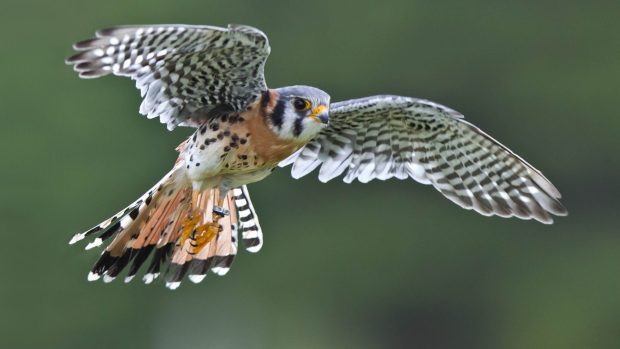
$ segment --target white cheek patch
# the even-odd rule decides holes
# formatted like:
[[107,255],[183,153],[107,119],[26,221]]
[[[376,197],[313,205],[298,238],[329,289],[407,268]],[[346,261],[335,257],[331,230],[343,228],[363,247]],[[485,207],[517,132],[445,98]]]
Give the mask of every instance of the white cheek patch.
[[[318,122],[308,117],[300,116],[297,112],[290,110],[286,110],[283,116],[283,121],[281,127],[277,131],[279,137],[285,139],[293,139],[310,140],[314,138],[326,125]],[[295,131],[296,123],[297,123],[300,117],[301,117],[301,133],[296,135]]]
[[295,121],[298,117],[297,113],[293,112],[290,110],[286,110],[283,116],[283,121],[279,133],[281,138],[287,138],[285,139],[295,138],[293,131],[294,129],[294,125]]
[[310,140],[317,136],[320,132],[326,125],[315,121],[309,118],[305,118],[302,122],[302,131],[298,138],[306,140]]

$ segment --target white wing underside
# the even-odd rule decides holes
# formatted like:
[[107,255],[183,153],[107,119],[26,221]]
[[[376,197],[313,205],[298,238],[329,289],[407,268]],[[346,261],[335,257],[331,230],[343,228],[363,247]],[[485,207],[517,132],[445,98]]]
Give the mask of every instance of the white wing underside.
[[565,215],[567,211],[558,200],[561,196],[558,190],[537,170],[507,148],[470,123],[466,122],[461,114],[449,108],[426,100],[395,96],[376,96],[331,104],[330,109],[330,124],[318,137],[280,164],[284,166],[292,164],[292,177],[301,178],[319,167],[319,180],[325,182],[344,174],[344,181],[349,183],[356,179],[364,183],[375,179],[386,180],[394,177],[400,179],[411,178],[423,184],[430,184],[447,197],[464,208],[473,209],[484,215],[515,216],[525,219],[533,218],[545,223],[553,222],[550,214]]

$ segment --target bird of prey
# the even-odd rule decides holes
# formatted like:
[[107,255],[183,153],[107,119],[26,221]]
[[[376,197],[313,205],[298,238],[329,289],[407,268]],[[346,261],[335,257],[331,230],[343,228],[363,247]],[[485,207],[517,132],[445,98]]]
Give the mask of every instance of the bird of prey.
[[539,171],[506,147],[464,119],[459,112],[428,100],[392,95],[381,95],[332,103],[328,94],[316,88],[301,85],[271,89],[265,83],[264,67],[270,48],[266,34],[249,26],[148,25],[115,27],[96,31],[96,37],[74,44],[76,53],[66,60],[82,78],[95,78],[111,74],[132,78],[143,97],[139,112],[149,118],[157,118],[171,130],[178,126],[194,127],[196,131],[177,148],[179,155],[171,171],[136,201],[107,220],[71,238],[70,245],[89,236],[95,238],[85,247],[89,249],[111,240],[88,275],[88,280],[112,281],[126,268],[125,281],[130,281],[144,265],[143,280],[149,284],[163,272],[167,288],[176,289],[186,275],[194,284],[202,281],[210,270],[219,276],[227,273],[237,251],[238,233],[245,250],[256,253],[262,246],[262,231],[246,185],[263,179],[279,166],[292,165],[292,177],[299,178],[318,168],[319,181],[325,182],[344,174],[344,182],[411,178],[418,182],[431,185],[446,197],[462,207],[487,216],[515,217],[552,223],[552,215],[566,216],[559,191]]

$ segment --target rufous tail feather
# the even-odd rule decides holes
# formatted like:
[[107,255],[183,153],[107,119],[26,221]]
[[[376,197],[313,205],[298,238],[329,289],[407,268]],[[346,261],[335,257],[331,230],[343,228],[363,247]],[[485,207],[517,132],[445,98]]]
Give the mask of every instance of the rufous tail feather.
[[[226,193],[222,205],[229,213],[221,218],[212,213],[214,205],[220,196],[218,189],[208,189],[201,192],[194,192],[179,169],[175,168],[141,197],[126,208],[100,224],[83,233],[76,234],[69,243],[73,244],[87,237],[95,237],[85,248],[89,249],[101,245],[107,240],[113,239],[106,247],[88,275],[88,280],[93,281],[102,278],[104,282],[111,282],[126,268],[125,282],[131,281],[143,265],[147,265],[143,278],[144,282],[148,284],[154,281],[161,273],[165,274],[166,287],[176,289],[186,275],[194,284],[202,281],[210,270],[216,274],[223,275],[227,273],[237,252],[237,233],[241,231],[243,244],[249,252],[257,252],[262,245],[262,233],[246,187],[236,188]],[[213,235],[209,236],[199,234],[201,228],[210,224],[219,224]],[[200,236],[204,239],[198,242]]]

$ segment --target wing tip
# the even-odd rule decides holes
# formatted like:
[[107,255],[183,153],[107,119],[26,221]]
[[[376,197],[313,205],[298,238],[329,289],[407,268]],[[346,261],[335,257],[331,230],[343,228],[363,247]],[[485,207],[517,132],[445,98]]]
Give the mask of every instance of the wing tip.
[[78,52],[66,58],[64,62],[65,64],[70,65],[86,61],[85,56],[84,58],[85,52]]
[[118,26],[113,26],[100,29],[95,32],[96,37],[99,38],[107,37],[116,35],[114,34],[120,30],[130,28],[130,26],[126,26],[120,25]]
[[80,71],[78,75],[80,78],[85,79],[93,79],[105,76],[110,74],[110,72],[103,70],[91,70],[87,71]]
[[553,203],[552,210],[547,210],[551,213],[556,216],[558,216],[563,217],[568,216],[568,211],[566,207],[559,201],[554,199]]
[[98,47],[101,45],[96,45],[101,42],[100,38],[89,38],[91,39],[87,39],[74,43],[72,46],[74,50],[83,51]]

